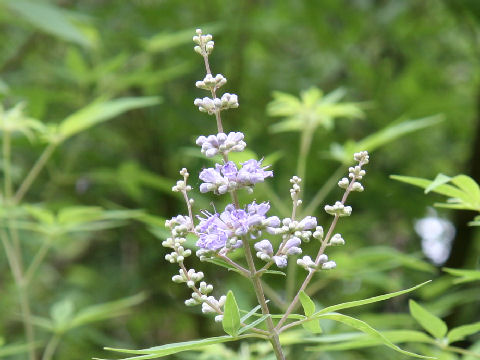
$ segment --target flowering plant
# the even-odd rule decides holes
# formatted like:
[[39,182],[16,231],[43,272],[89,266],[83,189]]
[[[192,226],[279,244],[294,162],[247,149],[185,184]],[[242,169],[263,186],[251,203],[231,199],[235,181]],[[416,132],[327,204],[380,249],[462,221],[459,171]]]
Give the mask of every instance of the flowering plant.
[[[302,205],[301,192],[301,178],[295,175],[291,179],[290,195],[292,203],[291,216],[285,219],[269,214],[270,206],[268,202],[243,204],[239,202],[238,192],[245,190],[249,193],[253,192],[256,184],[264,182],[275,174],[269,167],[254,159],[237,164],[229,159],[229,153],[245,151],[246,143],[241,132],[225,132],[222,120],[222,112],[239,106],[237,95],[226,93],[218,95],[219,90],[228,80],[221,74],[213,75],[209,62],[209,57],[214,48],[213,36],[198,29],[193,39],[196,45],[194,49],[204,60],[206,71],[204,79],[196,82],[196,86],[209,92],[211,97],[198,98],[194,102],[199,110],[215,117],[218,134],[198,137],[196,143],[207,158],[218,156],[220,161],[213,167],[202,170],[199,175],[201,193],[212,193],[217,196],[228,195],[232,201],[221,211],[201,210],[200,215],[194,216],[194,199],[189,195],[193,188],[188,184],[189,172],[184,168],[179,172],[182,177],[171,190],[182,194],[186,204],[186,213],[172,218],[165,223],[171,234],[162,244],[171,251],[165,257],[170,263],[179,265],[179,273],[171,278],[176,283],[184,283],[192,292],[190,298],[184,301],[187,306],[201,306],[203,313],[214,315],[217,322],[221,322],[227,335],[200,340],[165,345],[142,350],[106,349],[140,355],[131,358],[153,359],[183,351],[196,349],[202,346],[254,337],[270,341],[276,359],[286,359],[279,334],[299,325],[313,333],[323,332],[318,320],[328,319],[340,322],[365,333],[398,352],[415,357],[428,358],[402,349],[363,321],[337,312],[339,310],[385,300],[415,290],[424,283],[405,290],[356,301],[334,305],[318,310],[314,302],[305,292],[314,275],[336,268],[336,263],[325,254],[328,247],[345,245],[345,241],[341,234],[334,232],[339,219],[352,215],[352,207],[345,204],[351,193],[365,191],[360,181],[367,174],[363,167],[369,163],[369,154],[363,150],[352,155],[356,164],[348,169],[348,177],[343,177],[337,184],[343,191],[342,197],[332,205],[327,205],[323,208],[333,219],[325,232],[314,216],[297,217],[297,208]],[[213,296],[213,285],[208,283],[203,272],[189,267],[187,259],[193,252],[186,244],[188,234],[196,236],[196,255],[202,261],[218,262],[249,280],[259,304],[248,312],[240,310],[232,290],[221,296]],[[283,314],[271,314],[261,279],[274,266],[281,269],[285,268],[291,258],[303,254],[295,263],[306,271],[305,279]],[[302,243],[318,240],[318,252],[312,257],[303,253]],[[244,251],[244,263],[236,262],[231,255],[238,251]],[[292,313],[300,303],[304,314]]]

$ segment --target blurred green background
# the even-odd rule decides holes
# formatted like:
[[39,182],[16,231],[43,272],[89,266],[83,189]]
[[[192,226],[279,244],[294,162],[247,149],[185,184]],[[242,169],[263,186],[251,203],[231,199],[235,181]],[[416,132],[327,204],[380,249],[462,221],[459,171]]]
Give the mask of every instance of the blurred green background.
[[[69,1],[0,0],[0,101],[6,109],[25,101],[25,114],[46,124],[57,124],[94,101],[151,96],[159,97],[146,106],[137,106],[69,138],[58,147],[22,202],[54,213],[71,206],[100,206],[111,211],[142,209],[144,214],[126,212],[101,218],[113,229],[67,233],[57,238],[29,287],[39,354],[52,335],[41,319],[70,318],[83,308],[145,292],[146,298],[129,299],[132,306],[61,333],[54,359],[84,359],[110,356],[101,349],[106,345],[132,349],[221,334],[221,327],[201,314],[198,308],[186,308],[182,302],[190,295],[187,288],[169,282],[177,267],[165,261],[163,219],[185,212],[183,201],[170,191],[182,166],[190,169],[192,186],[198,187],[197,172],[211,164],[194,145],[196,137],[216,133],[215,119],[198,112],[192,101],[206,95],[193,85],[205,75],[201,57],[193,52],[192,36],[197,27],[213,34],[216,46],[211,58],[212,72],[224,74],[229,81],[222,90],[239,94],[240,107],[223,114],[225,131],[244,131],[249,150],[272,165],[275,177],[241,200],[271,201],[274,192],[279,199],[271,211],[278,213],[290,205],[288,178],[296,174],[301,134],[298,130],[280,131],[273,126],[284,119],[271,115],[275,90],[297,96],[313,87],[339,95],[338,101],[352,104],[359,111],[351,116],[332,116],[332,126],[319,125],[314,132],[306,167],[306,203],[341,166],[338,178],[347,173],[348,164],[340,162],[343,149],[389,126],[436,115],[444,119],[383,140],[373,149],[365,183],[366,192],[351,196],[354,215],[339,225],[348,247],[330,252],[340,266],[314,283],[316,302],[326,305],[397,290],[434,278],[435,283],[412,295],[454,327],[480,318],[478,285],[457,285],[421,252],[421,238],[414,232],[415,221],[428,215],[428,209],[437,198],[388,178],[392,173],[433,179],[435,175],[465,173],[480,181],[480,2],[474,0],[410,1],[384,0],[267,1],[91,0]],[[7,346],[25,344],[15,285],[2,249],[0,256],[0,334]],[[450,219],[457,231],[446,266],[460,268],[479,268],[479,233],[466,225],[474,213],[439,210],[437,216]],[[357,312],[378,329],[416,328],[409,316],[406,297],[362,309]],[[13,132],[11,174],[15,190],[46,146],[40,136],[30,139]],[[244,279],[191,258],[191,265],[204,271],[220,295],[232,287],[242,308],[247,309],[255,303]],[[396,359],[405,358],[381,347],[301,356],[306,359]],[[37,233],[19,228],[24,263],[29,263],[43,240]],[[272,291],[289,296],[284,277],[270,277]],[[214,197],[196,193],[197,207],[210,209]],[[313,213],[325,227],[329,221],[322,204]],[[341,191],[334,187],[324,200],[329,204],[339,198]],[[4,358],[25,359],[27,354],[14,352]],[[220,210],[227,198],[215,204]]]

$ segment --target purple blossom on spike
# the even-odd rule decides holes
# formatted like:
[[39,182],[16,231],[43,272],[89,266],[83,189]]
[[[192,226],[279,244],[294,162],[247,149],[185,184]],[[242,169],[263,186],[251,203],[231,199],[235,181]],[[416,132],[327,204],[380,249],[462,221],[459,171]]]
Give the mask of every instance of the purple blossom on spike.
[[286,242],[281,252],[287,255],[297,255],[302,253],[302,251],[300,247],[299,247],[301,244],[301,240],[297,237],[293,237]]
[[283,268],[287,266],[287,264],[288,264],[286,255],[282,255],[280,256],[274,256],[273,259],[278,268]]
[[308,216],[301,220],[299,224],[302,228],[302,230],[308,230],[315,229],[317,225],[317,221],[315,217],[309,216]]

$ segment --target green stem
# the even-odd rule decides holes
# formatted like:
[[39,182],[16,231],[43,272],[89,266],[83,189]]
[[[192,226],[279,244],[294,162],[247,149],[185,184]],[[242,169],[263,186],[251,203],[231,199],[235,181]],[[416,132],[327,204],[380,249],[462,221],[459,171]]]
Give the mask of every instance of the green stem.
[[61,335],[59,334],[54,334],[50,339],[46,347],[42,357],[42,360],[51,360],[59,344]]
[[13,199],[13,203],[16,204],[20,203],[24,196],[30,188],[32,184],[39,174],[49,159],[56,148],[57,145],[51,142],[45,149],[32,168],[20,186],[15,195]]
[[[7,220],[10,234],[12,238],[13,245],[9,242],[7,233],[1,231],[2,242],[5,248],[10,268],[18,291],[18,295],[26,339],[28,346],[30,360],[36,360],[35,347],[35,336],[33,326],[31,320],[31,315],[30,304],[27,285],[24,280],[23,274],[22,253],[18,234],[16,228],[12,225],[11,216],[11,211],[8,211],[8,215]],[[7,131],[3,131],[3,138],[2,151],[3,159],[4,181],[4,192],[6,206],[10,207],[14,204],[12,196],[13,192],[12,188],[11,169],[11,134]]]
[[475,352],[460,348],[452,346],[445,346],[447,347],[443,347],[443,349],[449,351],[459,353],[465,355],[471,356],[473,357],[480,358],[480,353],[475,353]]
[[335,186],[337,184],[338,180],[344,171],[344,167],[340,166],[329,178],[324,184],[318,191],[308,205],[304,209],[301,214],[314,214],[318,207]]
[[27,269],[25,273],[24,280],[25,284],[30,284],[31,281],[35,275],[39,267],[45,258],[50,248],[52,240],[50,239],[45,241],[44,241],[39,249],[35,255],[34,258],[31,263]]

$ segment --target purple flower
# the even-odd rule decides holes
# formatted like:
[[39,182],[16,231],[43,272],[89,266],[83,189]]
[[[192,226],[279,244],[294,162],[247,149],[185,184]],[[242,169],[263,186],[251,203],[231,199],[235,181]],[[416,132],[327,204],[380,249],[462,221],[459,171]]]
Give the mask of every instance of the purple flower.
[[308,230],[313,229],[317,226],[317,222],[316,218],[311,216],[308,216],[306,217],[300,221],[299,225],[304,229],[302,230]]
[[287,241],[284,246],[281,252],[287,255],[294,255],[301,254],[302,252],[301,248],[299,247],[301,243],[301,240],[297,237],[293,237]]
[[273,177],[273,171],[264,171],[269,166],[261,167],[262,160],[259,161],[252,159],[242,163],[242,168],[238,171],[237,182],[247,185],[252,185],[261,182],[263,182],[265,178],[269,177]]
[[261,162],[253,159],[243,163],[242,166],[239,170],[234,162],[230,161],[223,165],[216,164],[215,168],[211,168],[202,170],[199,176],[200,180],[205,181],[200,186],[200,191],[203,193],[211,191],[217,194],[221,194],[244,187],[251,188],[255,183],[263,182],[266,177],[273,177],[273,171],[265,171],[266,167],[261,167]]
[[226,155],[230,152],[239,152],[244,150],[246,144],[243,140],[244,138],[244,134],[240,132],[231,132],[227,135],[224,133],[218,133],[217,135],[201,136],[197,139],[196,144],[201,146],[201,152],[208,157],[212,157],[218,154]]
[[271,256],[273,255],[273,249],[272,245],[269,240],[264,239],[264,240],[261,241],[256,243],[254,246],[255,250],[257,250],[257,251],[265,254]]
[[282,256],[274,256],[273,259],[278,268],[283,268],[287,266],[287,257],[284,255],[280,255]]
[[[203,212],[204,218],[198,217],[201,221],[196,228],[199,238],[197,242],[197,246],[203,249],[217,251],[224,247],[231,246],[241,246],[241,241],[236,241],[238,237],[249,234],[253,239],[261,234],[261,230],[265,228],[264,222],[270,223],[275,221],[268,221],[265,215],[270,207],[268,203],[259,203],[253,202],[247,206],[247,211],[243,209],[238,209],[232,204],[227,205],[222,213],[211,214],[207,212]],[[228,241],[234,239],[233,244]]]

